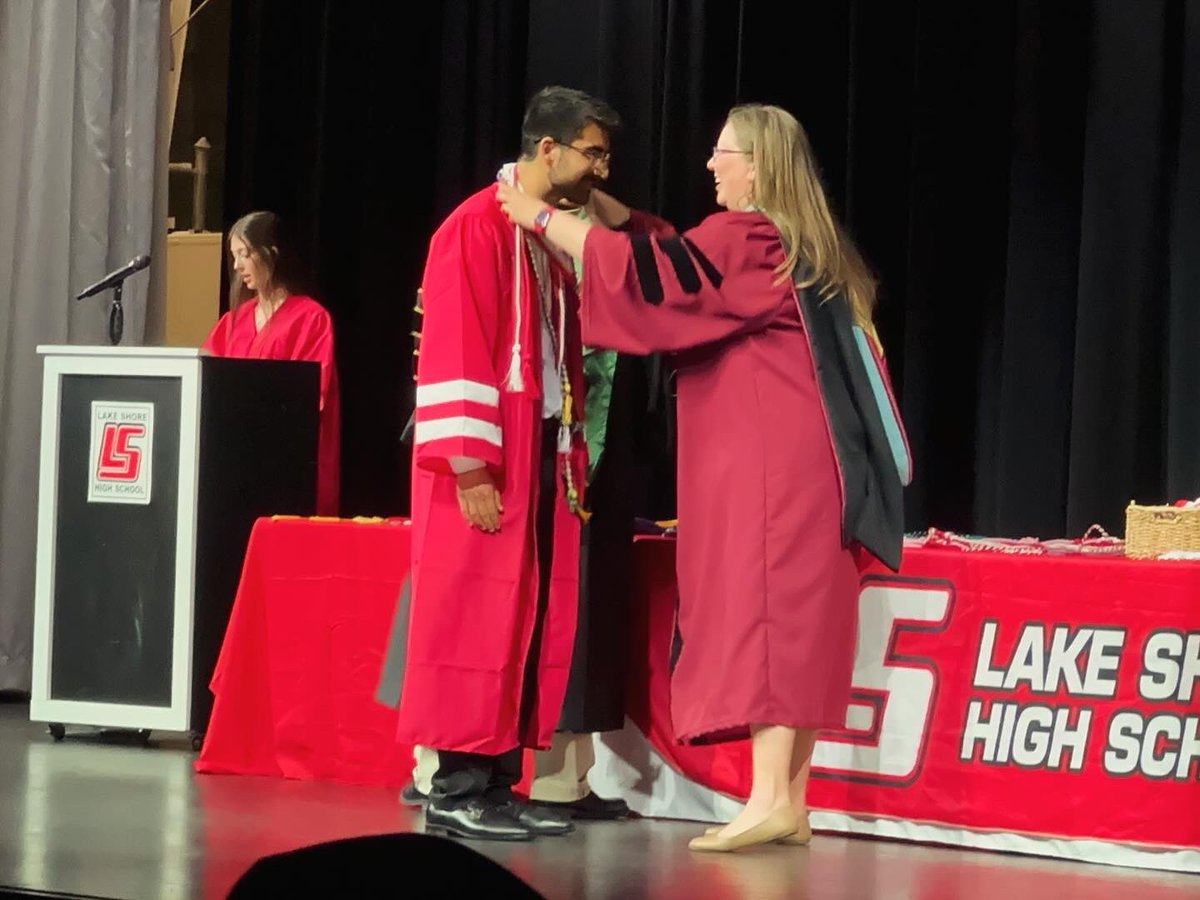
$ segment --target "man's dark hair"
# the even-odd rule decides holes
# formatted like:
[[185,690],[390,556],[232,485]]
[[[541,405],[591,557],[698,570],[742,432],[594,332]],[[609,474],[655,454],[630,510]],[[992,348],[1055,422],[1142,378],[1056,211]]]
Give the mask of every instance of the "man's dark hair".
[[621,126],[620,117],[608,104],[579,90],[558,86],[549,86],[540,90],[531,98],[525,112],[522,127],[521,158],[529,158],[535,155],[538,142],[547,135],[558,142],[566,144],[576,139],[589,123],[594,123],[610,134]]

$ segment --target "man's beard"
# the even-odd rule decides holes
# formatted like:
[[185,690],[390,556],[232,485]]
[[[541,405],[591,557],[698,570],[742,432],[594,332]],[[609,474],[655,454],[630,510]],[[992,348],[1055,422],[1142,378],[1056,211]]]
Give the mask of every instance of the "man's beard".
[[595,187],[595,181],[590,178],[585,178],[579,181],[566,185],[556,186],[562,199],[577,206],[584,206],[590,198],[590,194]]

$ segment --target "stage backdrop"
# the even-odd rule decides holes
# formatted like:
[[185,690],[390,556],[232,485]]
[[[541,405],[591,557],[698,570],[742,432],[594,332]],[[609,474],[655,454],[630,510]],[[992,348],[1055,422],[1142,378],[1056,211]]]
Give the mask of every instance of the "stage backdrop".
[[164,4],[158,0],[64,0],[32,3],[0,1],[0,691],[28,691],[30,685],[40,418],[43,368],[34,348],[40,344],[107,344],[108,293],[76,304],[74,295],[139,254],[152,254],[152,268],[129,279],[124,294],[124,345],[152,343],[162,329],[166,238],[166,164],[165,93],[168,53]]
[[405,6],[318,0],[301,5],[249,0],[233,5],[226,220],[263,205],[302,220],[338,332],[345,401],[345,493],[347,511],[393,514],[407,507],[406,457],[397,439],[410,406],[408,312],[436,221],[514,155],[523,100],[546,83],[568,83],[610,98],[630,124],[617,145],[612,182],[618,193],[688,227],[714,208],[705,161],[727,107],[740,100],[777,101],[807,125],[834,200],[881,277],[879,315],[913,442],[917,479],[908,493],[909,528],[933,525],[973,533],[1078,535],[1095,520],[1119,532],[1126,502],[1200,495],[1200,275],[1200,0],[1099,0],[1049,4],[1031,0],[933,6],[916,0],[778,5],[730,0],[502,0],[487,4],[453,0],[431,6],[418,33]]

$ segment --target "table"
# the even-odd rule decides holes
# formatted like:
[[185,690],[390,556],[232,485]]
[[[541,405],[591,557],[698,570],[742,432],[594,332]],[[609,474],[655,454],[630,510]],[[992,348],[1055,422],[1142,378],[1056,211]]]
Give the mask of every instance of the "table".
[[392,615],[410,560],[409,528],[401,521],[361,523],[350,520],[321,521],[295,518],[263,519],[256,523],[250,537],[237,596],[211,684],[215,702],[197,767],[202,772],[265,775],[400,787],[407,781],[412,767],[411,749],[396,744],[396,711],[375,702],[374,696]]
[[[1031,556],[908,548],[900,576],[867,565],[863,573],[855,686],[844,731],[823,735],[816,748],[810,797],[814,828],[1186,871],[1200,868],[1200,564],[1070,556]],[[393,740],[395,712],[372,699],[395,603],[408,564],[408,528],[400,521],[367,523],[261,519],[252,533],[234,613],[213,681],[216,705],[197,770],[325,779],[400,787],[410,777],[411,755]],[[674,541],[653,537],[637,541],[627,732],[604,738],[598,776],[622,785],[633,808],[653,814],[720,819],[748,789],[748,746],[680,747],[673,742],[669,711],[669,666],[675,608]]]

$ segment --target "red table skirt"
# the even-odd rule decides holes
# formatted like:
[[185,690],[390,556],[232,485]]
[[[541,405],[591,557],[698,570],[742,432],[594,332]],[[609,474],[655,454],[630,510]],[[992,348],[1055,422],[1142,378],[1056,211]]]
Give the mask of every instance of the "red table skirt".
[[396,744],[396,711],[374,701],[394,608],[409,566],[410,546],[409,528],[399,521],[366,524],[349,520],[329,521],[284,518],[259,520],[253,529],[231,618],[211,684],[214,695],[213,711],[197,767],[198,771],[279,776],[396,786],[405,784],[412,769],[411,749]]
[[[815,755],[810,799],[814,807],[881,821],[934,824],[941,828],[1107,842],[1182,854],[1173,868],[1200,868],[1200,590],[1200,564],[1135,562],[1121,558],[1035,557],[909,548],[900,577],[869,567],[864,573],[854,691],[844,731],[821,736]],[[395,743],[395,711],[374,701],[386,638],[409,557],[409,531],[403,523],[264,519],[253,530],[235,607],[212,685],[216,703],[197,770],[402,786],[411,773],[411,749]],[[628,714],[665,760],[697,784],[739,797],[749,789],[748,745],[741,743],[696,748],[675,745],[669,714],[669,662],[675,610],[674,543],[645,538],[637,542]]]

